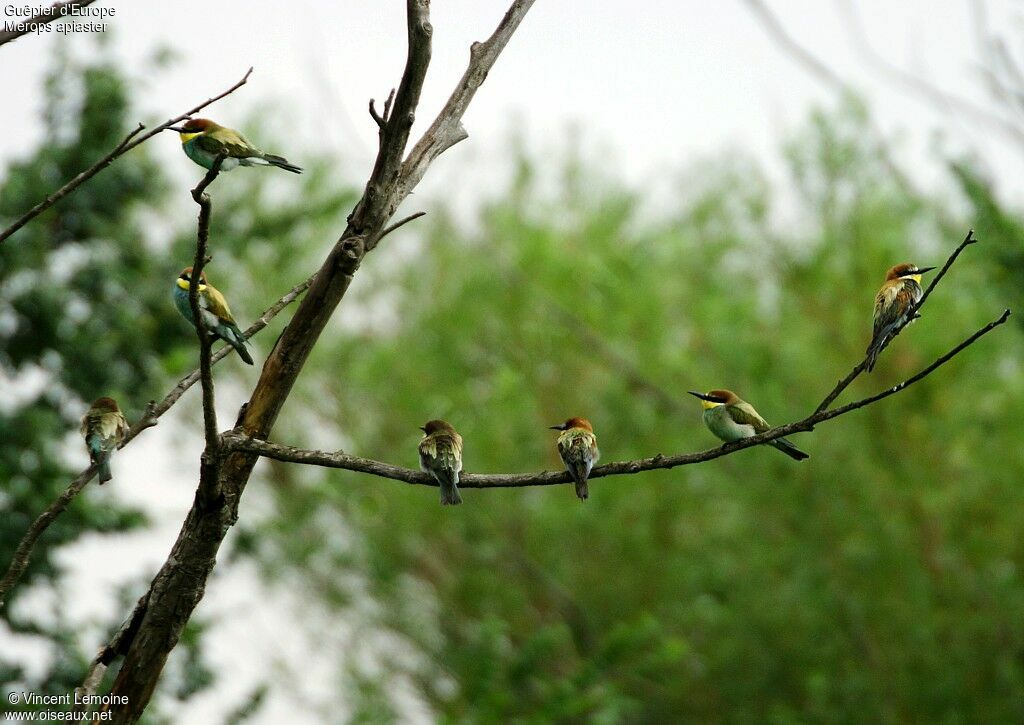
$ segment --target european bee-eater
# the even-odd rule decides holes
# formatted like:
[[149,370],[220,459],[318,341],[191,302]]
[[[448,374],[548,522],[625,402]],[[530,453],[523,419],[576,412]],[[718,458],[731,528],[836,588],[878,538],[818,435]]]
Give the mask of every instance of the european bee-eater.
[[94,401],[81,420],[80,432],[84,437],[91,461],[97,468],[99,485],[111,479],[110,459],[112,454],[128,432],[129,426],[116,401],[109,397],[101,397]]
[[440,485],[440,505],[457,505],[463,503],[458,490],[459,475],[462,469],[462,459],[463,439],[450,424],[443,420],[436,419],[427,422],[421,429],[425,434],[418,447],[421,469],[431,475]]
[[197,118],[188,120],[182,127],[168,127],[179,134],[183,149],[187,156],[200,166],[210,169],[218,156],[223,154],[225,158],[221,165],[221,170],[229,171],[240,165],[245,166],[272,165],[297,174],[302,172],[301,168],[289,162],[283,157],[263,152],[237,131],[220,125],[208,119]]
[[575,484],[576,495],[581,500],[585,500],[589,497],[588,478],[593,466],[599,459],[600,454],[591,423],[586,418],[572,417],[560,425],[549,427],[553,430],[562,431],[557,440],[558,451]]
[[886,279],[875,298],[873,322],[873,337],[866,351],[867,358],[866,371],[871,372],[882,347],[898,327],[902,325],[910,311],[922,299],[923,291],[920,284],[922,275],[935,267],[919,268],[911,263],[903,263],[888,269]]
[[[703,421],[710,431],[721,440],[728,442],[739,440],[767,431],[771,427],[750,404],[744,401],[731,391],[722,389],[702,393],[693,391],[687,391],[701,400],[703,410]],[[767,442],[795,460],[808,459],[809,455],[800,450],[783,437]]]
[[[231,313],[227,301],[219,291],[207,282],[205,272],[201,272],[199,283],[199,303],[206,329],[215,336],[229,343],[246,363],[252,365],[253,360],[246,346],[245,340]],[[180,313],[191,323],[195,325],[189,300],[189,294],[192,272],[192,266],[182,271],[176,281],[173,292],[175,304]]]

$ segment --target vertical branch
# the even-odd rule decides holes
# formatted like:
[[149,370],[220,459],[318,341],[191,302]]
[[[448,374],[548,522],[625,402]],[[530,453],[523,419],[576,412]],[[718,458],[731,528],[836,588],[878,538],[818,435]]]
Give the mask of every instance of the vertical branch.
[[225,156],[221,154],[216,158],[209,171],[191,193],[193,198],[200,207],[198,222],[196,250],[189,289],[189,302],[200,346],[200,382],[201,380],[206,445],[209,452],[215,452],[217,445],[217,425],[214,404],[214,389],[211,360],[212,350],[211,332],[207,329],[199,301],[199,289],[204,267],[209,258],[207,253],[212,202],[205,190],[218,176]]
[[[374,168],[341,236],[327,256],[301,304],[264,363],[259,380],[236,426],[247,435],[266,439],[327,322],[344,297],[372,241],[378,240],[400,202],[405,199],[432,159],[450,144],[427,144],[437,152],[421,156],[414,175],[405,174],[402,163],[431,54],[432,28],[429,21],[429,0],[406,0],[409,44],[406,67],[391,107],[376,122],[384,124]],[[204,593],[206,582],[215,564],[220,545],[237,518],[239,502],[259,455],[220,448],[215,482],[219,495],[214,506],[202,505],[206,471],[202,471],[197,500],[189,512],[171,552],[150,586],[147,608],[110,693],[125,698],[128,704],[112,710],[114,723],[135,723],[141,718],[160,677],[167,658]],[[467,75],[473,92],[480,85],[533,0],[515,0],[492,39],[474,46]],[[457,90],[453,97],[463,101],[446,106],[437,120],[445,126],[448,113],[456,127],[473,93]]]
[[219,466],[219,442],[215,406],[214,384],[212,374],[212,336],[206,325],[199,299],[199,290],[204,266],[208,259],[207,253],[212,200],[205,190],[218,176],[225,157],[220,153],[208,172],[191,193],[193,198],[200,207],[198,221],[196,250],[189,288],[189,302],[199,342],[199,365],[205,438],[206,444],[201,457],[200,480],[197,499],[201,505],[209,506],[219,498],[220,490],[217,479]]

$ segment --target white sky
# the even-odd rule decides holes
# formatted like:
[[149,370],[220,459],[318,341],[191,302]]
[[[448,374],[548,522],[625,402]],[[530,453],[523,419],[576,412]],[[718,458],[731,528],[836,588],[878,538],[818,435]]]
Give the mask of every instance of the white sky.
[[[532,146],[546,148],[564,138],[568,125],[577,123],[591,143],[606,148],[631,184],[679,167],[689,159],[740,147],[771,163],[783,135],[804,120],[811,104],[832,102],[836,96],[780,50],[741,0],[699,1],[539,0],[485,83],[464,120],[471,137],[441,159],[425,180],[423,194],[447,192],[468,199],[493,192],[500,181],[486,160],[498,157],[511,129],[521,123]],[[251,64],[256,68],[249,85],[205,113],[228,125],[253,110],[281,111],[266,100],[284,101],[288,108],[271,123],[295,138],[286,148],[273,149],[300,164],[320,148],[340,154],[352,168],[353,181],[366,179],[376,142],[376,129],[365,110],[370,96],[382,101],[400,76],[405,54],[404,4],[398,0],[291,0],[209,0],[199,3],[144,3],[137,0],[101,0],[97,5],[115,9],[116,50],[130,72],[141,74],[156,45],[170,45],[184,56],[171,70],[147,79],[142,110],[163,120],[234,84]],[[867,94],[882,129],[900,132],[910,147],[904,158],[925,186],[935,174],[926,157],[935,131],[945,133],[947,148],[977,150],[1011,201],[1021,193],[1020,149],[961,115],[940,112],[873,73],[853,46],[838,3],[803,0],[767,0],[793,37]],[[84,540],[67,557],[82,622],[108,616],[111,599],[96,589],[134,576],[148,578],[163,561],[192,498],[196,471],[178,464],[197,460],[202,442],[175,437],[176,455],[168,455],[172,426],[160,425],[116,457],[114,485],[86,495],[111,495],[119,479],[133,483],[127,499],[150,508],[159,525],[129,542]],[[228,625],[214,628],[210,651],[216,668],[233,675],[228,685],[188,709],[188,721],[207,722],[233,706],[262,668],[253,664],[277,656],[285,670],[319,651],[295,637],[274,637],[281,627],[292,627],[288,597],[257,594],[253,573],[219,571],[200,609],[203,616],[225,615]],[[873,46],[892,62],[926,76],[951,91],[984,102],[967,2],[956,0],[862,0],[856,4]],[[470,42],[487,37],[506,8],[505,0],[433,0],[434,52],[415,133],[427,125],[466,66]],[[26,37],[0,48],[0,74],[5,102],[0,143],[0,166],[34,144],[40,80],[56,42],[68,42],[65,36]],[[323,715],[294,709],[304,700],[331,700],[324,660],[306,665],[308,693],[272,696],[264,722],[321,722]],[[1009,1],[990,4],[991,26],[1020,39],[1020,15]],[[188,167],[174,136],[152,140],[178,169]],[[189,419],[199,408],[194,390],[181,402]],[[225,402],[221,420],[231,420],[235,409]],[[246,593],[262,605],[246,608]]]

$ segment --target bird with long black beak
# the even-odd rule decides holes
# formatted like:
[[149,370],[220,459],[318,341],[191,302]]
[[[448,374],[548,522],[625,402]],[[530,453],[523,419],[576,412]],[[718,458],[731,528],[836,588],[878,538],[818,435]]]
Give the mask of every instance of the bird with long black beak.
[[421,469],[432,476],[439,484],[441,505],[457,505],[463,503],[458,489],[459,475],[462,469],[462,461],[463,439],[450,424],[443,420],[436,419],[427,422],[421,429],[425,434],[418,447]]
[[178,132],[185,154],[202,168],[211,169],[218,156],[224,156],[220,169],[228,172],[238,166],[275,166],[299,175],[302,171],[300,167],[290,163],[283,157],[266,153],[254,145],[239,132],[220,125],[208,119],[190,119],[180,127],[167,127],[170,130]]
[[[700,399],[703,409],[703,420],[708,429],[722,441],[731,442],[754,436],[772,428],[750,404],[744,401],[731,391],[717,388],[706,393],[687,391],[692,395]],[[777,438],[766,443],[796,460],[808,459],[809,455],[800,450],[784,438]]]
[[599,459],[600,454],[591,423],[586,418],[574,417],[559,425],[549,427],[550,429],[562,431],[557,440],[558,452],[574,482],[576,495],[581,500],[585,500],[589,497],[588,478],[593,466]]
[[886,279],[875,298],[872,339],[866,351],[867,359],[865,370],[870,372],[875,365],[878,355],[888,339],[904,322],[923,296],[923,290],[920,283],[923,274],[935,269],[935,267],[918,268],[914,263],[903,263],[890,268],[887,273]]

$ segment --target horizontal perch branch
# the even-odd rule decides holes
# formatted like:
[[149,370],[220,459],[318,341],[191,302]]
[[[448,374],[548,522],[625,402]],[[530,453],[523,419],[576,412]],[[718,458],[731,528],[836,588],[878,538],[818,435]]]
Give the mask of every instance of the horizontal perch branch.
[[[590,478],[632,474],[705,462],[794,433],[811,431],[817,424],[836,418],[900,392],[933,372],[989,332],[1007,321],[1010,315],[1009,309],[912,377],[877,394],[831,410],[815,412],[801,420],[777,427],[758,435],[705,451],[667,456],[660,454],[647,458],[603,464],[593,469]],[[223,435],[224,449],[244,451],[280,461],[348,470],[418,485],[437,486],[436,479],[421,471],[343,453],[301,449],[247,437],[235,431]],[[562,484],[572,482],[567,471],[533,473],[485,474],[463,473],[458,483],[461,488],[503,488]]]

